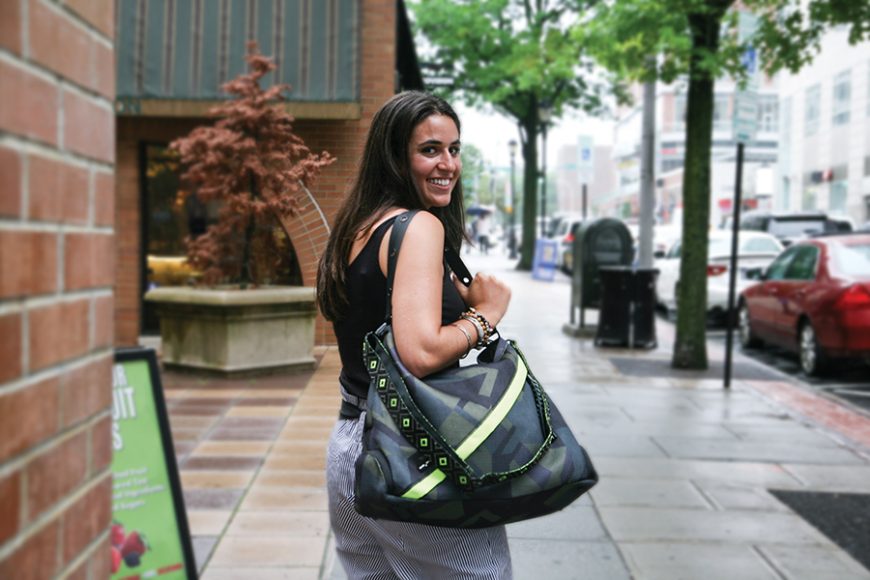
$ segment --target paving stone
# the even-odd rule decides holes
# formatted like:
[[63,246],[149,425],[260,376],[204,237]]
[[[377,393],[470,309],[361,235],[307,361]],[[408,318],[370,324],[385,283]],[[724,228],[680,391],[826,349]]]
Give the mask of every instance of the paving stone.
[[865,493],[870,493],[870,465],[842,466],[825,466],[785,463],[783,466],[786,471],[792,474],[810,490],[819,491],[835,491]]
[[609,477],[640,480],[669,479],[754,484],[764,488],[775,487],[791,488],[802,485],[797,479],[779,465],[753,462],[725,462],[701,460],[644,458],[613,458],[604,457],[595,459],[595,465],[600,475]]
[[787,580],[870,580],[870,571],[863,567],[839,549],[831,547],[802,546],[762,545],[758,548],[783,575]]
[[680,458],[748,461],[826,464],[864,464],[863,460],[848,449],[843,448],[820,447],[783,442],[740,441],[715,439],[701,439],[693,437],[677,437],[659,436],[654,438],[669,456]]
[[553,514],[507,525],[508,538],[567,540],[586,541],[600,541],[607,540],[607,534],[602,525],[594,507],[583,506],[579,507],[569,507]]
[[766,511],[789,512],[788,508],[771,495],[768,491],[760,487],[720,484],[712,484],[705,482],[698,483],[704,493],[719,510],[743,510]]
[[222,538],[219,546],[215,549],[209,567],[219,568],[224,567],[319,567],[322,561],[326,544],[326,537],[311,537],[305,538],[270,535],[247,536],[227,535]]
[[758,553],[749,545],[710,544],[657,542],[649,543],[636,543],[632,542],[619,545],[629,568],[635,580],[736,580],[779,580],[778,576]]
[[202,469],[207,470],[221,469],[226,470],[240,470],[245,471],[258,468],[263,460],[261,457],[215,456],[201,457],[192,457],[187,458],[183,465],[183,469],[188,470]]
[[735,543],[755,543],[765,541],[770,543],[827,545],[830,541],[799,517],[790,513],[719,511],[654,508],[609,507],[602,506],[599,511],[605,526],[613,538],[619,542],[634,542],[671,541],[676,542],[699,541]]
[[244,493],[244,489],[185,489],[183,493],[184,497],[185,505],[187,509],[210,509],[225,510],[235,508]]
[[603,506],[671,507],[677,508],[711,509],[711,505],[697,489],[696,487],[687,481],[650,481],[609,479],[602,482],[591,491],[592,497],[596,505]]
[[587,542],[564,540],[521,539],[513,538],[508,541],[511,552],[514,578],[521,580],[525,579],[568,580],[587,579],[630,580],[631,576],[616,547],[611,542]]
[[619,457],[666,457],[664,452],[650,437],[617,435],[606,436],[600,435],[585,435],[580,438],[581,443],[593,459],[598,456]]

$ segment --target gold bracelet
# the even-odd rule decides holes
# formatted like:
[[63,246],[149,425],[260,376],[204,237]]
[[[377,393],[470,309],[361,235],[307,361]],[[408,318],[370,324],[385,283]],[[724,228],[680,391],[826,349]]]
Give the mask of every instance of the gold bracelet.
[[472,347],[472,342],[471,338],[470,333],[456,322],[451,325],[459,329],[465,337],[467,341],[467,349],[464,354],[459,358],[463,359],[468,356]]
[[469,307],[468,310],[480,323],[484,331],[487,343],[494,332],[494,328],[484,316],[473,307]]

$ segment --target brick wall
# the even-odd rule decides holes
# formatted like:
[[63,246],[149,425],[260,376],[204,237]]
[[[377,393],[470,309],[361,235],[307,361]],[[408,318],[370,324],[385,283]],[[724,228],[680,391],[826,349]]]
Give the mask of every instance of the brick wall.
[[114,75],[113,2],[109,0],[70,0],[62,4],[45,0],[5,0],[0,3],[0,578],[74,578],[102,580],[109,576],[108,528],[111,518],[110,432],[111,374],[113,333],[114,235]]
[[[331,222],[356,169],[367,129],[375,112],[395,91],[395,50],[396,0],[362,0],[361,60],[360,67],[362,116],[357,120],[333,121],[298,120],[294,128],[314,152],[327,150],[338,159],[323,171],[312,192],[325,216]],[[116,198],[119,238],[115,247],[117,264],[117,295],[115,307],[116,344],[131,345],[137,343],[140,330],[141,305],[140,240],[140,189],[139,150],[142,142],[165,143],[186,133],[203,120],[120,117],[118,121]],[[306,211],[298,219],[286,224],[299,259],[304,285],[314,285],[318,258],[326,242],[325,232],[318,225],[319,217]],[[335,344],[330,325],[318,315],[315,340],[317,344]]]

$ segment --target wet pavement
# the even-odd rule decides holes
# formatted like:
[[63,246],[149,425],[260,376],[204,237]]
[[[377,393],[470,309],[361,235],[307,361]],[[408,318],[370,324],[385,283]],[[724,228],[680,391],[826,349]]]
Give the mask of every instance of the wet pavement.
[[[870,495],[870,416],[841,404],[783,375],[736,375],[728,391],[715,370],[704,373],[675,372],[668,365],[673,334],[670,324],[658,323],[658,348],[646,350],[595,347],[591,338],[574,338],[561,330],[569,318],[570,280],[558,273],[552,282],[534,280],[501,256],[465,256],[471,271],[487,271],[503,277],[513,289],[513,302],[500,330],[505,336],[517,339],[532,368],[593,459],[602,479],[594,490],[560,513],[507,527],[516,579],[779,579],[870,579],[870,572],[833,541],[774,496],[769,489]],[[326,441],[339,407],[337,350],[318,349],[318,365],[314,372],[250,381],[223,381],[163,373],[198,562],[205,580],[240,578],[344,579],[330,542],[323,470]],[[722,348],[711,342],[710,361],[722,363]],[[734,365],[757,365],[737,353]],[[587,323],[594,323],[595,311],[587,311]]]

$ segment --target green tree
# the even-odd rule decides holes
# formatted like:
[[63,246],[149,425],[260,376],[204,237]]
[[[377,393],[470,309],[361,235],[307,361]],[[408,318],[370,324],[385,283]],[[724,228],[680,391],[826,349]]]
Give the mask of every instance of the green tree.
[[543,104],[550,106],[552,120],[558,119],[569,107],[592,111],[600,109],[603,84],[592,74],[592,62],[586,57],[581,42],[570,31],[580,24],[583,12],[589,0],[418,0],[411,5],[417,29],[428,42],[421,43],[423,58],[439,70],[439,75],[451,77],[454,83],[445,92],[463,97],[467,105],[481,107],[487,104],[516,122],[524,165],[523,171],[522,258],[517,268],[531,270],[536,228],[538,165],[538,135],[543,126],[538,112]]
[[[737,13],[734,0],[618,0],[598,4],[588,26],[574,31],[586,46],[593,47],[595,56],[600,63],[624,79],[642,82],[652,80],[671,82],[683,76],[688,79],[685,157],[683,179],[683,238],[680,280],[704,280],[706,276],[710,198],[710,163],[715,78],[727,74],[742,82],[746,79],[740,58],[751,45],[757,49],[764,69],[771,74],[783,69],[797,71],[817,54],[822,33],[832,25],[850,26],[850,42],[857,43],[870,38],[870,2],[843,0],[811,0],[803,10],[801,0],[743,0],[742,7],[755,13],[760,20],[755,35],[740,40],[736,33]],[[672,365],[677,368],[700,369],[707,368],[705,333],[706,284],[681,284],[677,296],[679,305]]]
[[477,199],[478,191],[483,174],[485,170],[485,161],[482,153],[479,148],[470,143],[464,142],[461,149],[463,190],[465,195],[465,207],[467,207]]

